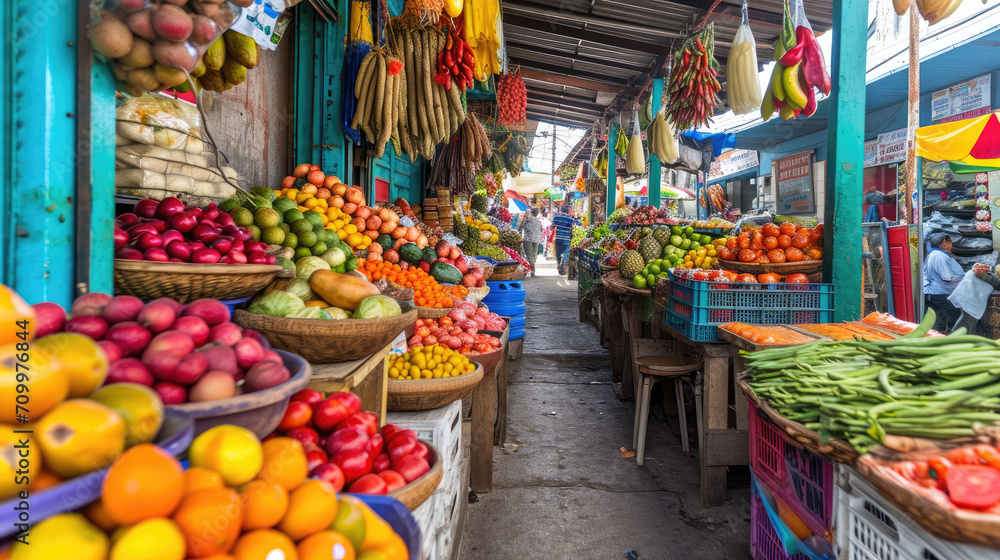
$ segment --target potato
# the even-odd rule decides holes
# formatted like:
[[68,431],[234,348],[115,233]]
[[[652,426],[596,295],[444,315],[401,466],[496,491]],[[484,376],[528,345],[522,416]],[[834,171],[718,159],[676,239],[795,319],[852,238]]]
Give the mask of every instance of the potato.
[[143,9],[147,7],[147,0],[119,0],[117,4],[120,10],[126,13],[131,13],[136,12]]
[[151,70],[143,68],[144,69],[135,69],[131,70],[126,73],[126,82],[138,89],[145,91],[157,90],[159,84],[158,80]]
[[126,23],[131,31],[137,36],[152,42],[156,38],[151,24],[152,9],[145,9],[129,15],[126,19]]
[[133,45],[133,36],[127,25],[119,19],[109,16],[104,16],[94,27],[92,31],[92,39],[94,50],[110,58],[119,58],[129,53]]
[[228,2],[220,4],[213,4],[205,3],[201,5],[201,10],[202,14],[210,18],[222,28],[229,28],[234,22],[238,15]]
[[131,68],[125,66],[116,61],[112,61],[110,65],[112,73],[116,79],[123,81],[126,79],[126,74]]
[[198,57],[196,50],[191,46],[184,43],[175,43],[163,40],[157,40],[153,45],[153,54],[155,61],[167,67],[172,68],[183,69],[189,71],[193,70],[197,63]]
[[152,21],[153,31],[161,38],[176,42],[184,41],[191,35],[193,24],[191,16],[179,7],[167,4],[169,5],[161,5],[152,13]]
[[152,67],[152,71],[163,87],[168,88],[178,85],[186,81],[187,77],[183,71],[181,70],[166,67],[160,64],[154,64]]
[[214,41],[218,33],[218,27],[212,19],[206,16],[200,15],[196,15],[192,17],[193,24],[193,28],[190,39],[196,43],[203,45],[207,45]]
[[118,59],[119,63],[132,68],[145,68],[150,66],[154,63],[154,59],[152,51],[152,44],[148,41],[139,37],[135,37],[133,43],[133,47],[128,54]]

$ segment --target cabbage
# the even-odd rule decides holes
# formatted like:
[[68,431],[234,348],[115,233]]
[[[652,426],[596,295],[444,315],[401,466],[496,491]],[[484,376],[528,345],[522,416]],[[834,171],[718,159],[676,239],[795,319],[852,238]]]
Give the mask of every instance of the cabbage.
[[393,299],[386,296],[377,295],[367,297],[361,301],[353,316],[356,319],[379,318],[386,318],[401,315],[402,311],[398,303]]
[[320,269],[329,271],[332,267],[324,260],[317,256],[306,256],[299,259],[296,263],[296,269],[297,277],[307,281],[313,272]]
[[284,290],[299,298],[304,302],[319,299],[319,297],[313,292],[307,279],[301,276],[298,276],[291,280]]
[[275,291],[262,297],[253,303],[248,309],[249,312],[279,317],[290,317],[304,309],[305,307],[303,300],[293,294],[286,291]]
[[323,319],[323,312],[322,308],[316,307],[306,307],[304,306],[299,310],[294,313],[285,317],[293,318],[316,319]]
[[330,267],[337,267],[337,266],[345,263],[347,259],[347,255],[343,249],[339,247],[333,247],[322,253],[319,257],[329,264]]
[[330,319],[337,320],[349,319],[350,317],[349,313],[345,310],[341,308],[335,307],[328,307],[324,310],[330,315]]

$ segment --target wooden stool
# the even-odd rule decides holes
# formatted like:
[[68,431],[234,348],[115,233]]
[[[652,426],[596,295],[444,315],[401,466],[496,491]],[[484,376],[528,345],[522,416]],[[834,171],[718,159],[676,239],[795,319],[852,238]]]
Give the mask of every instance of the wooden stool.
[[687,453],[690,449],[688,438],[687,424],[683,394],[683,381],[690,383],[695,390],[696,417],[698,424],[699,442],[701,437],[701,413],[700,384],[691,380],[688,376],[702,369],[703,361],[696,357],[674,355],[670,356],[659,355],[635,358],[641,378],[641,389],[637,396],[633,443],[636,454],[636,463],[641,466],[643,462],[650,397],[652,386],[658,381],[665,378],[673,378],[675,386],[683,452]]

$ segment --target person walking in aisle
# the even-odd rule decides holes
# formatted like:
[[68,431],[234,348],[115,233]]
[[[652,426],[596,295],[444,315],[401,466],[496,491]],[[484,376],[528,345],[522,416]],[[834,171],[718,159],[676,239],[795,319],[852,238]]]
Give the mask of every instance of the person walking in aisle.
[[539,208],[532,208],[529,214],[527,211],[524,218],[518,226],[518,232],[522,235],[524,256],[531,266],[530,276],[535,276],[535,264],[538,254],[539,245],[542,241],[542,224],[538,217],[539,212]]
[[557,260],[558,272],[560,275],[565,274],[572,233],[572,229],[575,224],[575,219],[569,214],[570,210],[564,207],[560,209],[560,213],[553,218],[553,227],[555,231],[555,256]]

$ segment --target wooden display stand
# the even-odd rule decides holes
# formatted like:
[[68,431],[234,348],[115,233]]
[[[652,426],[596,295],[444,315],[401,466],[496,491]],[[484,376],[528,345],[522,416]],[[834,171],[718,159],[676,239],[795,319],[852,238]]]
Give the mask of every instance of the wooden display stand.
[[348,362],[325,364],[312,364],[312,377],[307,387],[325,393],[348,391],[360,396],[362,403],[362,410],[368,410],[378,413],[380,426],[386,423],[387,401],[387,376],[386,359],[392,346],[391,343],[380,350],[365,358]]
[[476,492],[491,492],[493,483],[493,446],[504,444],[506,432],[506,414],[507,362],[510,350],[508,340],[510,330],[508,325],[500,340],[504,351],[503,356],[491,370],[485,373],[483,378],[472,392],[470,468],[470,488]]

